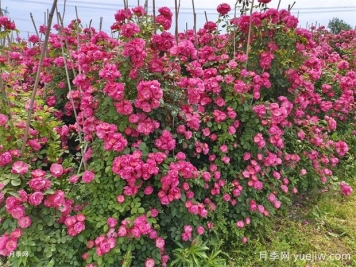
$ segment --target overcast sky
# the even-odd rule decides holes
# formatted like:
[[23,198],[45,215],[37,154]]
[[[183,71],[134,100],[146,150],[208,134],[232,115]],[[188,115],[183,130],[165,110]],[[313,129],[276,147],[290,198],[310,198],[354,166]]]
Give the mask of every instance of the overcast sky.
[[[356,0],[341,0],[337,1],[333,0],[297,0],[292,10],[295,15],[299,18],[300,27],[304,28],[308,25],[315,24],[327,26],[330,19],[337,17],[354,27],[356,26]],[[99,27],[100,17],[103,17],[103,30],[110,33],[110,26],[114,21],[114,14],[116,10],[123,8],[123,0],[67,0],[65,19],[67,23],[76,17],[75,12],[75,6],[77,6],[78,12],[84,26],[89,25],[90,20],[92,20],[92,24],[97,30]],[[51,8],[52,0],[2,0],[2,9],[6,9],[9,17],[15,21],[18,29],[22,31],[22,37],[28,36],[27,32],[34,35],[34,28],[31,21],[30,14],[31,12],[37,25],[38,26],[44,23],[44,15],[47,10]],[[233,7],[236,0],[194,0],[197,14],[197,26],[200,27],[205,23],[204,9],[206,11],[209,20],[214,21],[217,19],[216,6],[221,3],[228,3]],[[192,28],[193,24],[192,5],[192,0],[181,0],[181,7],[179,17],[179,30],[183,32],[188,22],[188,28]],[[156,8],[163,6],[174,8],[174,0],[156,0]],[[295,0],[281,0],[280,9],[287,9],[288,5],[292,5]],[[139,0],[128,0],[130,7],[136,6]],[[275,8],[278,4],[279,0],[272,0],[269,6]],[[58,0],[59,9],[62,13],[64,0]],[[152,0],[149,0],[150,9],[152,10]],[[140,0],[142,6],[145,0]],[[230,15],[233,16],[232,10]]]

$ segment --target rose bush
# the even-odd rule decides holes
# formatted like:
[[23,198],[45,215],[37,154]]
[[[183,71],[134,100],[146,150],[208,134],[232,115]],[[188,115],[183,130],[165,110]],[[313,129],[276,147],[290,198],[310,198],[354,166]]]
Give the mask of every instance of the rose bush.
[[[298,20],[287,11],[270,9],[252,13],[252,18],[246,15],[230,19],[228,13],[231,9],[226,3],[218,6],[219,18],[218,23],[208,22],[196,34],[191,29],[176,37],[168,32],[172,22],[172,13],[167,7],[160,8],[155,27],[153,18],[146,14],[142,7],[117,11],[112,30],[118,32],[118,39],[91,28],[83,28],[77,19],[66,27],[56,24],[50,36],[47,56],[44,60],[40,86],[35,102],[25,153],[19,151],[23,138],[28,105],[42,45],[35,36],[7,47],[1,60],[2,82],[2,104],[0,110],[1,233],[0,254],[8,257],[8,261],[16,266],[115,266],[165,266],[171,262],[178,243],[188,247],[193,240],[213,241],[212,235],[224,241],[246,243],[253,235],[253,229],[260,226],[283,205],[289,204],[295,194],[322,187],[338,177],[332,172],[340,162],[354,157],[355,141],[355,103],[356,75],[353,69],[355,65],[355,31],[341,32],[342,40],[321,29],[311,31],[297,27]],[[29,257],[10,257],[15,250],[28,252]],[[341,183],[341,193],[348,195],[353,191],[347,184]],[[227,32],[219,32],[222,25]]]

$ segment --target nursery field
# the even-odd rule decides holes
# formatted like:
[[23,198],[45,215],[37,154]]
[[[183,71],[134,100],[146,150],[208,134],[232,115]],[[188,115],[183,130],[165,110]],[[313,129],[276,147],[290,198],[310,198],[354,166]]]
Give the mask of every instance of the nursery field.
[[298,26],[298,19],[287,10],[270,9],[267,5],[271,0],[238,0],[235,8],[223,3],[216,8],[218,21],[207,21],[200,30],[195,26],[182,32],[171,28],[173,20],[178,20],[179,11],[160,6],[154,14],[149,14],[146,6],[129,7],[113,12],[111,32],[104,32],[91,26],[85,28],[77,16],[67,26],[55,0],[45,25],[34,25],[36,34],[24,39],[19,37],[15,22],[4,16],[0,16],[0,251],[4,266],[92,267],[111,266],[137,267],[170,266],[174,267],[265,266],[356,266],[356,219],[355,215],[356,199],[352,189],[356,184],[356,30],[348,30],[335,34],[322,27],[305,29]]

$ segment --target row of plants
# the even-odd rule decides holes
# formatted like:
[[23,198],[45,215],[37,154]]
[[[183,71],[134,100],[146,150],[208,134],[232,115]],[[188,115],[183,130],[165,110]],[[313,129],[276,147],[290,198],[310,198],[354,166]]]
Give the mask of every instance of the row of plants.
[[228,15],[232,8],[227,4],[218,5],[218,22],[207,21],[202,29],[185,31],[174,36],[169,31],[174,13],[167,7],[159,8],[156,18],[147,14],[143,7],[118,10],[111,29],[118,34],[117,38],[93,28],[84,28],[78,18],[65,27],[60,16],[52,29],[41,25],[39,32],[46,35],[48,43],[36,35],[14,41],[9,38],[16,26],[4,16],[0,20],[3,42],[1,58],[0,155],[0,234],[0,252],[12,266],[160,266],[224,266],[228,257],[219,250],[219,239],[225,240],[223,245],[238,243],[241,247],[255,237],[255,229],[259,228],[283,206],[289,205],[298,194],[325,187],[328,183],[340,183],[342,195],[351,195],[352,189],[334,170],[354,158],[356,146],[355,128],[356,52],[356,31],[346,31],[334,36],[323,28],[307,30],[298,27],[298,19],[286,10],[267,9],[267,1],[258,1],[257,11],[248,13],[251,3],[240,0],[242,14],[238,17]]

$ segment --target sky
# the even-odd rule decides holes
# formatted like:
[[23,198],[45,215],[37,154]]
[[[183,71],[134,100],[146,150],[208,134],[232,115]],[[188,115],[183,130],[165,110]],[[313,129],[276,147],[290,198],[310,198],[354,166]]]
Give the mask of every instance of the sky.
[[[299,27],[307,28],[313,25],[322,25],[327,26],[328,22],[334,17],[339,18],[353,27],[356,27],[356,0],[295,0],[292,12],[299,20]],[[114,15],[117,10],[123,8],[123,0],[66,0],[65,24],[76,18],[75,7],[77,7],[79,17],[82,21],[83,26],[88,26],[92,19],[91,25],[99,30],[100,18],[103,17],[102,29],[110,34],[110,27],[114,21]],[[34,27],[30,15],[31,13],[37,27],[44,24],[46,11],[51,9],[53,0],[0,0],[2,9],[8,11],[7,16],[14,20],[17,27],[21,32],[21,37],[26,37],[35,33]],[[197,16],[197,25],[198,29],[203,26],[206,20],[204,11],[207,12],[208,21],[216,21],[217,17],[216,7],[222,3],[228,3],[233,7],[237,0],[194,0]],[[187,25],[191,29],[193,26],[193,21],[192,0],[181,0],[181,6],[179,16],[179,31],[184,31]],[[174,14],[174,0],[155,0],[156,9],[163,6],[171,7]],[[287,9],[289,5],[293,5],[294,0],[281,0],[280,9]],[[137,6],[139,1],[142,6],[145,0],[127,0],[130,7]],[[278,6],[279,0],[272,0],[268,7],[275,8]],[[63,13],[63,8],[64,0],[58,0],[58,10]],[[152,0],[149,0],[149,10],[152,10]],[[233,10],[229,14],[233,16]],[[55,18],[53,24],[57,23]]]

